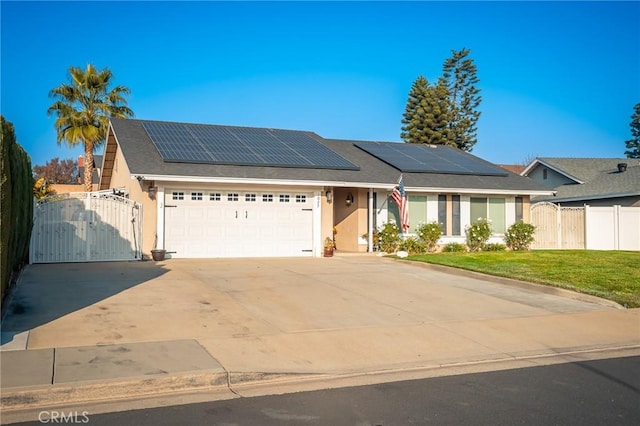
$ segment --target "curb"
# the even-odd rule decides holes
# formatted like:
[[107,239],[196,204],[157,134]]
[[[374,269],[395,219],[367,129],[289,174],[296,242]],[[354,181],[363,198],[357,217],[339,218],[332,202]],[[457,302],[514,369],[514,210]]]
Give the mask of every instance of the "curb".
[[0,399],[0,407],[3,412],[18,410],[40,408],[50,406],[61,406],[75,404],[122,400],[182,392],[191,392],[221,390],[228,390],[234,393],[232,386],[255,385],[262,383],[272,383],[293,382],[326,376],[322,374],[282,373],[230,373],[217,371],[206,373],[188,373],[157,377],[142,376],[123,379],[112,379],[105,381],[89,381],[64,384],[3,389]]
[[509,278],[491,275],[479,272],[473,271],[442,265],[405,259],[388,258],[392,261],[410,262],[408,264],[413,265],[427,269],[431,269],[436,271],[449,273],[455,275],[478,279],[499,284],[507,285],[538,292],[596,304],[622,310],[628,309],[614,301],[599,297],[567,289],[536,283]]
[[3,390],[0,400],[0,408],[4,411],[47,406],[89,402],[101,400],[112,400],[153,395],[162,392],[174,392],[187,389],[196,390],[210,389],[220,387],[228,387],[227,373],[215,372],[217,373],[189,374],[151,378],[147,377],[133,378],[125,380],[119,379],[114,379],[107,381],[17,388]]

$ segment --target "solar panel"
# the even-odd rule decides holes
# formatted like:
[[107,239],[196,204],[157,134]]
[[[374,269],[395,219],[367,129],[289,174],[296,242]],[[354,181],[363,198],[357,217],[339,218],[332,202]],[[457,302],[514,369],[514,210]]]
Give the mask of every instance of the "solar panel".
[[299,131],[192,124],[143,121],[142,125],[154,145],[165,162],[175,162],[278,167],[311,168],[351,170],[359,170],[359,168],[306,133]]
[[357,147],[373,156],[403,172],[456,174],[465,175],[498,176],[508,176],[506,172],[496,166],[490,165],[478,158],[448,146],[439,145],[439,146],[419,144],[391,143],[372,142],[368,143],[354,143]]

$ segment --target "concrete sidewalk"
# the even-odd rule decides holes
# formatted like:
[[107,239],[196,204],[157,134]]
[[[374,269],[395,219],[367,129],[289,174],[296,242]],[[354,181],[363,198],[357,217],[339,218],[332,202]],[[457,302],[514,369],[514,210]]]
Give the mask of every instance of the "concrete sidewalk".
[[[356,258],[290,262],[274,260],[223,263],[207,262],[166,262],[166,273],[151,272],[148,265],[134,264],[125,276],[141,276],[144,280],[116,284],[120,291],[89,298],[85,305],[61,310],[64,315],[43,312],[45,305],[33,309],[42,320],[17,317],[2,324],[34,326],[3,337],[4,349],[1,353],[2,415],[30,408],[86,404],[106,399],[124,401],[145,396],[188,391],[228,391],[231,396],[255,394],[256,387],[264,394],[278,393],[291,384],[300,384],[299,389],[334,387],[348,378],[348,384],[370,383],[392,374],[395,379],[447,373],[462,368],[501,368],[530,366],[547,359],[569,359],[576,356],[607,356],[609,350],[621,350],[627,354],[640,354],[640,309],[626,310],[569,292],[555,292],[541,287],[492,282],[490,277],[458,275],[380,259]],[[53,268],[34,268],[26,278],[37,282]],[[118,334],[118,342],[103,342],[104,337]],[[397,277],[392,285],[380,277]],[[110,279],[102,274],[97,278],[101,284]],[[60,275],[60,286],[69,278]]]

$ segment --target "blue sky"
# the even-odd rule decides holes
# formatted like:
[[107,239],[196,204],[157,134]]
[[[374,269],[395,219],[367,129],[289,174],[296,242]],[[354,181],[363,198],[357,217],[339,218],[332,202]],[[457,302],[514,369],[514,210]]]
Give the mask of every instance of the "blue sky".
[[441,73],[442,63],[454,49],[469,48],[478,69],[482,99],[476,155],[496,163],[519,163],[536,156],[623,157],[625,140],[630,138],[629,124],[634,105],[640,101],[640,3],[636,2],[348,2],[4,2],[0,2],[1,24],[1,113],[15,125],[18,140],[29,153],[33,164],[43,164],[52,157],[75,158],[83,150],[57,146],[52,117],[46,115],[50,89],[66,81],[68,67],[91,64],[112,69],[116,84],[126,85],[133,91],[128,101],[137,118],[146,119],[308,130],[327,138],[400,141],[400,123],[411,84],[420,73],[433,82]]

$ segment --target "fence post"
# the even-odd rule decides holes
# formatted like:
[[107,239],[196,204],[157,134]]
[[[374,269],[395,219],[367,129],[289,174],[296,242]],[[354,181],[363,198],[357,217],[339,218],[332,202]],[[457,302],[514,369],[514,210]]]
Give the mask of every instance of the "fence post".
[[620,250],[620,246],[619,242],[620,238],[620,205],[614,205],[613,207],[614,235],[614,249],[616,250]]
[[556,216],[557,216],[556,220],[557,226],[557,248],[559,249],[563,249],[562,234],[562,222],[561,205],[558,203],[556,211]]
[[590,216],[589,205],[585,203],[584,206],[584,232],[585,250],[589,250],[589,243],[590,243],[588,238],[589,232],[588,232],[590,220]]

